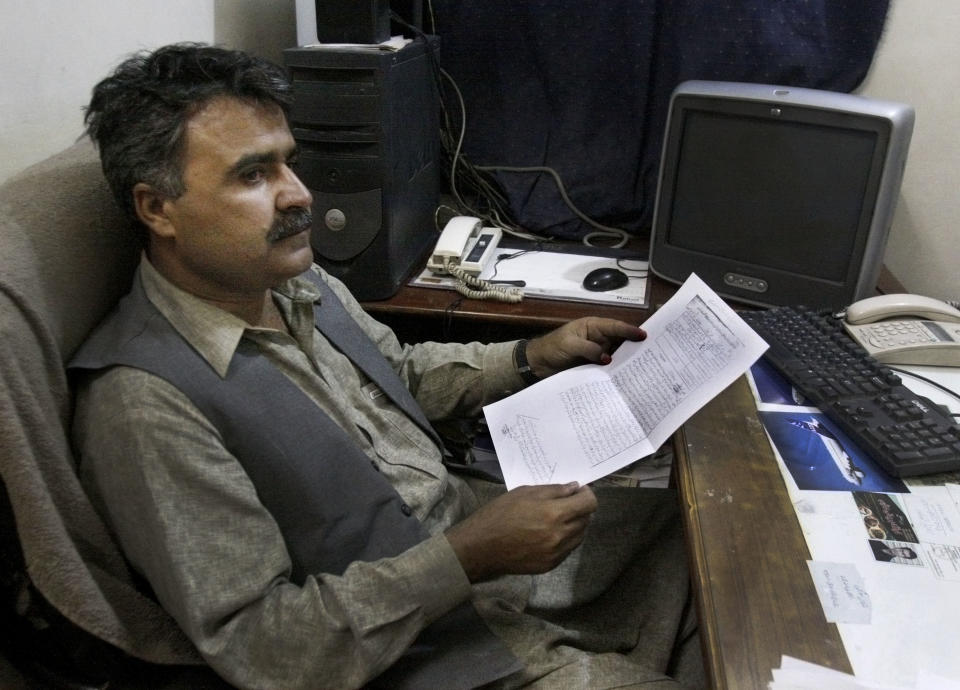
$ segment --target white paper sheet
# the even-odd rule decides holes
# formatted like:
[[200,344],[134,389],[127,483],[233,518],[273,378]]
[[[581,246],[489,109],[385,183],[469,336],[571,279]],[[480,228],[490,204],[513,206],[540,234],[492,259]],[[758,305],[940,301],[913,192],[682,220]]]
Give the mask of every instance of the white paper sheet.
[[827,621],[835,623],[851,623],[870,624],[872,607],[869,594],[864,587],[863,580],[854,564],[848,563],[832,563],[817,561],[808,561],[808,566],[823,607]]
[[768,684],[768,690],[903,690],[902,686],[896,686],[883,683],[868,682],[850,675],[822,666],[784,655],[781,660],[781,668],[772,670],[773,681]]
[[691,275],[674,297],[643,324],[648,336],[645,341],[623,343],[607,366],[588,364],[556,374],[510,397],[483,408],[508,489],[521,485],[575,482],[587,484],[654,452],[681,424],[746,371],[767,348],[766,343],[696,275]]

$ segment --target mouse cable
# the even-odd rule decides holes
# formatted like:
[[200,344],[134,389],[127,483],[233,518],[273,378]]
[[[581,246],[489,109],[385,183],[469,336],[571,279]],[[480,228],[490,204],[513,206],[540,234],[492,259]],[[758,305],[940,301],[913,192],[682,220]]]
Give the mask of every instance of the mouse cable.
[[502,253],[497,256],[493,266],[493,270],[491,275],[488,279],[488,282],[500,282],[496,280],[499,270],[499,266],[501,262],[515,259],[525,255],[543,250],[538,242],[535,248],[521,250],[511,253]]
[[636,272],[632,274],[627,274],[632,278],[646,278],[649,274],[649,269],[644,269],[625,266],[624,267],[623,262],[632,261],[644,261],[641,259],[625,257],[616,258],[616,264],[618,268],[625,272],[630,271]]

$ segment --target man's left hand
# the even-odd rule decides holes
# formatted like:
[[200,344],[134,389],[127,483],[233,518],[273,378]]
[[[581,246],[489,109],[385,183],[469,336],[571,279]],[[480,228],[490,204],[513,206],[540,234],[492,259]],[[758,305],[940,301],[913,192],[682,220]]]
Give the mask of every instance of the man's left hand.
[[559,371],[581,364],[588,363],[608,364],[611,360],[611,355],[624,340],[639,341],[646,337],[646,332],[641,328],[619,320],[596,317],[585,317],[570,322],[543,336],[530,340],[527,345],[526,354],[528,362],[534,374],[540,378],[544,378]]

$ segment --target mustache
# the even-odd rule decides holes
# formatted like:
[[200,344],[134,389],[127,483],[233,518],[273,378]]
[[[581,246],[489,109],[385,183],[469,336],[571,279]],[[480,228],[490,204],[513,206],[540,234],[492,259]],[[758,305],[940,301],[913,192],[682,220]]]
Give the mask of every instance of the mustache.
[[267,241],[273,243],[310,229],[312,225],[312,213],[310,209],[304,208],[295,208],[290,210],[278,213],[273,222],[267,234]]

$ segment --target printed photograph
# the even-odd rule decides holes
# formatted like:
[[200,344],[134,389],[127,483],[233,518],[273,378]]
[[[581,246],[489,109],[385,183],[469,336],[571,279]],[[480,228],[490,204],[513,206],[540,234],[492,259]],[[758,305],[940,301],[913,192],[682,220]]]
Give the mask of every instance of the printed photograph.
[[877,561],[906,565],[923,566],[924,564],[920,556],[920,552],[916,544],[910,544],[891,541],[869,540],[870,546]]
[[909,493],[908,489],[902,480],[889,475],[864,453],[829,420],[821,412],[797,411],[758,411],[759,416],[776,449],[800,490],[864,491],[888,493]]
[[799,406],[809,405],[804,396],[791,385],[786,379],[761,357],[749,370],[749,379],[756,398],[760,403]]
[[879,493],[855,491],[852,495],[870,538],[878,540],[891,540],[901,542],[920,543],[916,533],[910,522],[908,516],[895,497]]

